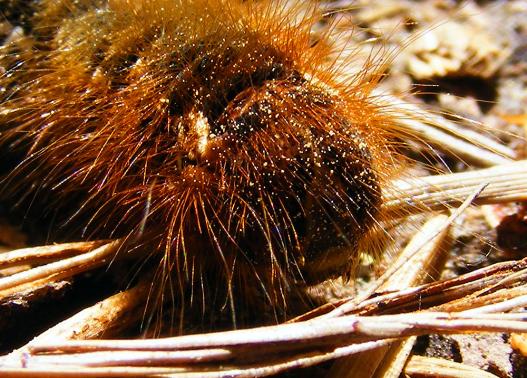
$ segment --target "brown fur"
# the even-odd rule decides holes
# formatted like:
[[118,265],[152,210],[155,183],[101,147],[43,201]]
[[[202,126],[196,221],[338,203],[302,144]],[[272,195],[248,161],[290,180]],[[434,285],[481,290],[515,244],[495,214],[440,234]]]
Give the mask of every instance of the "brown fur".
[[5,47],[0,58],[6,72],[0,79],[0,86],[8,88],[1,99],[0,129],[3,154],[23,156],[3,180],[1,198],[5,201],[24,197],[20,204],[56,214],[57,229],[68,233],[68,238],[90,238],[123,237],[146,246],[160,261],[156,280],[160,287],[170,286],[184,298],[187,286],[204,290],[221,285],[230,299],[237,292],[248,292],[264,286],[266,300],[275,305],[285,305],[286,292],[291,286],[315,283],[334,276],[350,273],[358,260],[359,246],[381,216],[381,188],[394,173],[390,143],[390,119],[369,95],[381,73],[366,65],[356,81],[344,84],[338,82],[339,70],[328,57],[334,51],[325,35],[314,41],[310,30],[321,15],[316,10],[274,1],[250,1],[154,0],[64,1],[40,1],[32,18],[32,33],[24,42]]

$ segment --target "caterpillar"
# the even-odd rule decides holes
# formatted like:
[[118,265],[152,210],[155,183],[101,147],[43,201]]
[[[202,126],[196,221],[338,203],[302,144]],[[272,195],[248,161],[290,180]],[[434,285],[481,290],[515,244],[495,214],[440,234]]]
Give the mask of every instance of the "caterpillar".
[[401,170],[401,157],[395,152],[394,121],[371,93],[382,76],[382,61],[368,60],[351,81],[338,80],[347,66],[337,64],[329,37],[312,33],[321,13],[316,7],[281,1],[127,0],[40,1],[22,7],[16,0],[6,15],[25,29],[26,34],[3,47],[0,57],[0,148],[4,164],[0,200],[50,223],[52,240],[121,238],[153,260],[159,302],[167,290],[174,292],[183,303],[194,301],[189,293],[201,291],[201,296],[225,296],[234,314],[236,293],[245,293],[244,302],[265,301],[276,307],[286,307],[288,291],[339,276],[352,276],[360,251],[372,243],[370,234],[383,219],[381,190]]

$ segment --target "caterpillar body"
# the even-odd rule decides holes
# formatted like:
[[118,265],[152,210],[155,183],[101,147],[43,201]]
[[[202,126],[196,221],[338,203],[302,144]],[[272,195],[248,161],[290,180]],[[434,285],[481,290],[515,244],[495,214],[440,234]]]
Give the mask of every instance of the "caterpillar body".
[[348,83],[338,79],[343,66],[336,65],[333,48],[326,35],[313,37],[312,29],[320,15],[316,9],[281,1],[190,0],[107,0],[51,1],[32,2],[25,14],[13,12],[12,18],[25,28],[26,34],[3,47],[0,58],[0,145],[5,163],[0,199],[53,221],[54,233],[64,239],[122,238],[145,249],[158,264],[156,277],[161,291],[172,284],[183,298],[189,287],[223,291],[227,297],[251,287],[264,287],[266,301],[280,306],[291,287],[313,284],[335,276],[352,274],[361,245],[368,242],[368,234],[382,218],[381,189],[397,170],[391,138],[392,121],[370,93],[382,74],[370,61]]

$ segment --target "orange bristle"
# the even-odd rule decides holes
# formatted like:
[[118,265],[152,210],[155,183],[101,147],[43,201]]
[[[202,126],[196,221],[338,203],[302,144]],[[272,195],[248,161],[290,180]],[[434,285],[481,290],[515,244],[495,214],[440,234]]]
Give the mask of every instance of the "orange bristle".
[[63,239],[125,238],[133,245],[139,245],[160,263],[155,275],[160,299],[169,285],[185,303],[188,288],[223,292],[235,312],[234,296],[264,287],[264,295],[246,301],[266,301],[274,306],[285,307],[290,288],[319,282],[332,277],[351,274],[359,258],[359,244],[368,244],[369,231],[382,219],[381,190],[398,170],[391,141],[392,119],[370,94],[382,74],[378,62],[365,64],[354,82],[344,83],[338,80],[340,69],[329,56],[334,50],[325,34],[314,39],[311,29],[321,15],[317,10],[275,1],[193,0],[178,1],[149,0],[69,1],[39,1],[32,19],[32,35],[5,47],[0,58],[0,65],[7,70],[0,80],[0,86],[8,89],[0,97],[0,130],[3,155],[17,162],[2,180],[1,201],[16,201],[21,208],[32,208],[35,215],[55,218],[53,237]]

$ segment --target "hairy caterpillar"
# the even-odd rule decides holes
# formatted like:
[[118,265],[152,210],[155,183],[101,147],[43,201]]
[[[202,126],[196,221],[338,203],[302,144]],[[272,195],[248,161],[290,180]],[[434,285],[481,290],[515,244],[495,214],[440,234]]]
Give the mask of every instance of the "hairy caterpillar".
[[28,11],[11,15],[29,34],[3,48],[0,63],[3,73],[0,79],[0,143],[4,161],[1,199],[53,222],[55,239],[81,239],[122,238],[151,256],[157,265],[155,279],[160,293],[174,289],[182,302],[189,291],[219,292],[228,297],[234,314],[233,293],[264,288],[264,300],[276,306],[285,305],[288,290],[299,285],[310,285],[335,276],[351,274],[358,259],[359,244],[371,243],[367,235],[383,217],[381,209],[381,189],[399,170],[392,139],[394,124],[371,93],[382,73],[370,60],[350,82],[338,80],[341,69],[330,56],[334,50],[325,35],[313,38],[311,31],[319,15],[318,10],[282,2],[120,0],[40,1],[33,3]]

